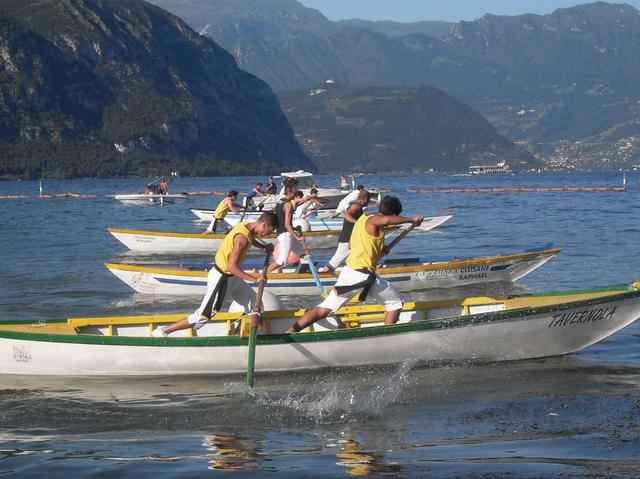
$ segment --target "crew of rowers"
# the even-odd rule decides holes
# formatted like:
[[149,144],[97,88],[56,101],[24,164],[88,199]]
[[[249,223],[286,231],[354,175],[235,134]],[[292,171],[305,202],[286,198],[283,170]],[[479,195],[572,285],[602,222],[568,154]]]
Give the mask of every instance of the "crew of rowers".
[[[192,328],[196,330],[205,325],[221,308],[227,294],[248,312],[252,310],[255,296],[250,284],[258,284],[267,280],[267,273],[279,271],[287,263],[292,252],[300,258],[307,251],[303,235],[293,227],[294,212],[301,201],[314,201],[299,192],[296,180],[289,180],[284,183],[284,196],[277,203],[274,212],[263,212],[256,221],[246,222],[240,221],[231,228],[215,254],[213,266],[208,273],[206,293],[199,307],[188,317],[165,327],[158,327],[152,332],[152,336],[166,336],[170,333],[182,329]],[[400,216],[403,207],[398,197],[386,196],[380,201],[377,213],[369,215],[363,213],[372,196],[360,184],[348,204],[343,205],[344,220],[337,250],[323,271],[334,270],[345,262],[335,285],[327,297],[315,307],[309,310],[289,328],[288,333],[299,332],[343,306],[354,294],[359,293],[359,302],[369,297],[385,307],[384,324],[393,324],[397,322],[404,302],[391,284],[376,274],[377,264],[387,251],[384,244],[386,227],[406,223],[421,224],[423,216],[408,217]],[[241,263],[252,245],[273,256],[273,262],[256,278],[242,269]],[[239,192],[232,189],[220,203],[214,214],[210,231],[214,231],[230,210],[236,213],[241,206],[235,203]],[[275,233],[277,237],[277,254],[272,246],[257,240]]]

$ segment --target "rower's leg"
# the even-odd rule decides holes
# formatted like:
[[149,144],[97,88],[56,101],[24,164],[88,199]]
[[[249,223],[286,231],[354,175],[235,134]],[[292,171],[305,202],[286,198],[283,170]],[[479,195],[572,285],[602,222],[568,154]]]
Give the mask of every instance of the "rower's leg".
[[384,324],[387,325],[395,324],[398,322],[404,302],[393,286],[386,280],[378,276],[377,277],[375,282],[370,289],[368,297],[374,298],[378,304],[384,305],[385,309]]
[[287,334],[288,333],[298,332],[310,326],[314,323],[328,316],[332,312],[331,309],[328,309],[320,307],[316,307],[310,310],[309,310],[287,330]]

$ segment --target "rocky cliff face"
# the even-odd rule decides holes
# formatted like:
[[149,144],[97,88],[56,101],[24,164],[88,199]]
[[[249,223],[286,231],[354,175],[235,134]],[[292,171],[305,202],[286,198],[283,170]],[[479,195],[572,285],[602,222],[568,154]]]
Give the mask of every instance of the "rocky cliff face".
[[50,166],[49,176],[86,176],[120,174],[141,174],[154,170],[160,172],[170,168],[193,174],[222,173],[314,167],[299,146],[275,96],[264,82],[238,68],[232,56],[212,41],[197,34],[178,18],[142,1],[92,0],[4,0],[0,4],[0,139],[3,143],[0,156],[0,173],[33,176],[41,163],[35,156],[46,155]]

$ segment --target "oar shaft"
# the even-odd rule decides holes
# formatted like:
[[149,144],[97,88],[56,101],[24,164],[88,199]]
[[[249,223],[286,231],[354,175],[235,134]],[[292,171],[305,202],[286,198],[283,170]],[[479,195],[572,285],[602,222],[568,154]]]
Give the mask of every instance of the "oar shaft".
[[260,307],[264,290],[266,283],[266,273],[269,262],[271,250],[269,250],[265,255],[265,260],[263,268],[263,274],[265,278],[265,281],[260,281],[258,287],[253,309],[251,315],[252,317],[248,345],[247,370],[246,382],[248,386],[252,388],[254,383],[255,355],[257,336],[257,330],[260,320],[261,320]]
[[403,231],[387,245],[386,250],[387,248],[387,253],[394,247],[407,235],[417,226],[414,222],[413,224]]

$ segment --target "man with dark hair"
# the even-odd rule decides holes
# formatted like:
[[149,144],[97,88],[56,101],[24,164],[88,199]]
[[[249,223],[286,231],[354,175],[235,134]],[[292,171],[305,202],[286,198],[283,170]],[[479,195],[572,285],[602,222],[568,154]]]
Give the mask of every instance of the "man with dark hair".
[[351,203],[345,213],[342,228],[338,241],[338,246],[333,256],[326,265],[317,271],[324,272],[335,271],[345,260],[349,256],[350,250],[349,244],[354,225],[363,213],[364,208],[369,204],[372,195],[367,191],[363,189],[359,193],[357,200]]
[[290,253],[294,251],[298,256],[302,255],[304,249],[300,241],[302,238],[301,234],[294,229],[292,222],[294,208],[292,202],[296,196],[298,189],[296,185],[290,184],[284,188],[285,197],[278,201],[275,208],[275,212],[278,218],[279,225],[276,231],[278,242],[278,257],[274,258],[274,262],[269,266],[268,271],[271,272],[278,270],[286,263]]
[[262,191],[262,183],[258,182],[254,186],[251,191],[247,192],[243,201],[243,207],[246,209],[250,208],[254,206],[254,199],[256,196],[261,197],[266,197],[268,194]]
[[336,208],[336,211],[329,217],[333,218],[345,213],[351,203],[356,202],[361,191],[365,191],[364,185],[360,184],[348,194],[341,200]]
[[252,245],[262,249],[272,250],[273,246],[260,243],[255,239],[272,234],[278,225],[277,216],[272,212],[264,212],[257,221],[248,223],[241,222],[237,223],[225,238],[215,254],[213,267],[209,271],[207,279],[207,291],[199,307],[188,317],[170,325],[156,328],[151,335],[159,337],[167,336],[171,332],[192,327],[198,329],[208,322],[215,313],[219,312],[227,292],[238,303],[244,306],[246,312],[251,310],[255,296],[254,291],[248,283],[258,283],[266,280],[266,270],[260,278],[255,278],[241,269],[241,264],[249,249]]
[[230,190],[222,201],[221,200],[213,214],[212,221],[203,233],[211,233],[215,234],[216,230],[219,226],[225,230],[230,229],[231,225],[224,220],[226,214],[230,211],[235,214],[238,214],[238,209],[244,208],[235,202],[239,193],[235,190]]
[[344,305],[356,291],[361,290],[359,300],[364,301],[369,294],[379,303],[384,305],[386,313],[384,319],[385,324],[395,324],[398,320],[404,302],[389,282],[376,274],[377,264],[386,251],[384,243],[386,227],[407,223],[421,224],[423,217],[417,216],[412,218],[399,216],[402,211],[402,206],[400,201],[397,197],[387,196],[380,202],[379,212],[373,215],[362,214],[354,225],[350,241],[351,250],[334,288],[324,301],[314,308],[308,311],[297,321],[292,325],[288,332],[298,332],[334,312]]

